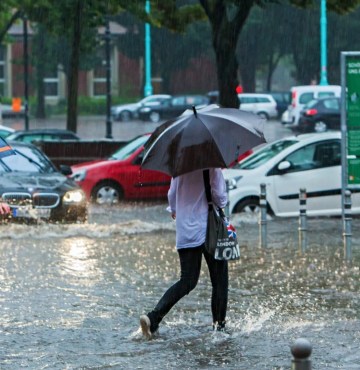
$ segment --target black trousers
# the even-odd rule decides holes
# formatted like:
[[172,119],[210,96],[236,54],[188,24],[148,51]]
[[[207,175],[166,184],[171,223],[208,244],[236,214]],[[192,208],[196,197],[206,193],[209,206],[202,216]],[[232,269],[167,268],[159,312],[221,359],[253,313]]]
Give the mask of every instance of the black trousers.
[[208,253],[203,245],[199,246],[200,247],[179,249],[178,251],[180,262],[181,271],[180,280],[178,281],[167,290],[154,309],[154,310],[148,313],[151,323],[151,331],[154,332],[157,330],[159,324],[164,317],[170,310],[181,298],[190,293],[196,286],[200,275],[202,255],[204,256],[208,266],[212,287],[211,309],[212,313],[213,323],[221,323],[225,321],[226,315],[228,296],[228,266],[227,261],[220,261],[216,260]]

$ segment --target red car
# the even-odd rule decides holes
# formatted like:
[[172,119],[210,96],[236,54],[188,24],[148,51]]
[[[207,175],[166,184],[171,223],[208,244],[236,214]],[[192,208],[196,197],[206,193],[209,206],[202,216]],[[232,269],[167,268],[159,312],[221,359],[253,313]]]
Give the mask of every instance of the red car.
[[171,178],[167,175],[158,171],[148,170],[140,168],[144,146],[150,135],[146,134],[138,137],[122,147],[107,159],[78,164],[71,167],[73,172],[71,176],[80,186],[84,191],[88,199],[100,204],[105,204],[116,203],[123,199],[157,199],[166,198],[170,183]]

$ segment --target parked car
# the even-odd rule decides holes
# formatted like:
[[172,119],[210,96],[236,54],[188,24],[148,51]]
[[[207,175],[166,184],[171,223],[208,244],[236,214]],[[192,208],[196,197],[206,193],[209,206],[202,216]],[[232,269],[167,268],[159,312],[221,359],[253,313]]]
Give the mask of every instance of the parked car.
[[288,108],[291,102],[291,95],[290,91],[283,91],[281,92],[264,92],[267,94],[271,95],[274,99],[276,101],[276,105],[277,115],[279,119],[282,115]]
[[[229,197],[231,213],[247,212],[256,214],[259,210],[259,201],[260,183],[266,183],[268,213],[281,217],[299,216],[299,188],[305,188],[307,195],[307,215],[312,216],[333,216],[342,214],[341,193],[341,132],[331,132],[307,134],[288,137],[266,145],[253,153],[231,169],[224,170],[224,175],[230,185]],[[352,214],[360,214],[360,193],[354,192],[352,198]]]
[[314,99],[318,99],[324,97],[332,97],[330,96],[340,97],[341,91],[341,86],[337,85],[306,85],[302,86],[295,86],[291,88],[291,104],[289,107],[289,115],[290,125],[294,126],[298,125],[301,111],[307,103]]
[[324,132],[328,130],[340,130],[341,126],[341,113],[340,109],[341,103],[340,98],[334,97],[328,98],[316,99],[309,102],[300,113],[299,123],[298,126],[294,126],[292,130],[299,132]]
[[36,141],[50,141],[73,140],[80,140],[79,136],[73,132],[68,130],[56,129],[33,129],[29,130],[19,130],[14,132],[6,138],[9,140],[18,141],[30,143]]
[[150,107],[159,105],[163,101],[167,99],[171,98],[171,95],[165,94],[156,94],[154,95],[150,95],[135,103],[129,104],[118,105],[111,107],[111,114],[114,120],[119,121],[125,122],[138,117],[138,111],[141,107],[146,106]]
[[100,204],[108,204],[117,203],[123,199],[166,199],[171,179],[168,175],[160,172],[140,168],[144,146],[150,135],[146,134],[134,139],[118,150],[107,159],[78,164],[71,167],[73,173],[70,177],[77,182],[84,191],[88,199]]
[[288,109],[286,110],[285,110],[281,116],[281,123],[284,125],[288,125],[289,128],[292,122],[290,116],[289,109]]
[[187,109],[189,109],[193,106],[200,108],[205,106],[209,104],[209,98],[205,96],[201,95],[182,95],[180,96],[174,96],[173,98],[164,100],[161,104],[155,107],[151,107],[147,106],[139,109],[139,118],[146,121],[149,120],[152,122],[156,123],[164,119],[168,119],[176,117],[180,115]]
[[277,105],[275,100],[270,94],[248,93],[242,93],[238,95],[240,104],[239,109],[254,113],[265,119],[276,118],[277,116],[277,108],[276,110]]
[[15,130],[6,126],[0,125],[0,136],[1,138],[5,138],[9,136],[11,133],[15,132]]
[[32,144],[16,142],[9,142],[16,154],[9,156],[0,159],[0,199],[10,205],[12,212],[11,219],[24,219],[43,218],[54,222],[58,221],[73,222],[84,222],[87,217],[87,211],[88,207],[85,194],[75,182],[64,175],[70,174],[70,167],[66,166],[62,167],[64,174],[59,172],[49,159],[37,148]]

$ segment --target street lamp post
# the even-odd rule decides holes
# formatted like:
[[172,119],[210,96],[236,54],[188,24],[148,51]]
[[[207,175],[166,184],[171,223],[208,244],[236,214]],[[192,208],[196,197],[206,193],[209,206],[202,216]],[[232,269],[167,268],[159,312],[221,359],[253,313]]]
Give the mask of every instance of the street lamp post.
[[[151,45],[150,24],[146,22],[145,27],[145,78],[144,95],[147,96],[151,95],[153,92],[153,90],[151,82]],[[145,5],[145,10],[149,15],[150,11],[150,1],[146,0]]]
[[106,65],[106,138],[113,139],[112,132],[111,109],[111,73],[110,50],[110,40],[111,36],[110,31],[109,20],[106,16],[105,39],[105,43]]
[[29,119],[28,98],[28,87],[29,83],[28,62],[28,35],[27,18],[25,14],[23,17],[23,44],[24,76],[24,106],[25,110],[24,112],[25,126],[25,130],[29,130]]
[[326,0],[320,0],[321,2],[320,26],[321,30],[321,67],[320,85],[328,85],[327,76],[327,26],[326,5]]

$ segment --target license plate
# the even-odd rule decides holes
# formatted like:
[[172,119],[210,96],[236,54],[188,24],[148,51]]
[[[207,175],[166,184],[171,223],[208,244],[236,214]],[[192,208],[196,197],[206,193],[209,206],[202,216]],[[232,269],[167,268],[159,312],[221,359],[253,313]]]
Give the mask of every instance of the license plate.
[[12,210],[12,213],[13,217],[20,218],[31,218],[35,219],[44,218],[49,218],[50,216],[50,209],[37,209],[29,207],[20,207]]

